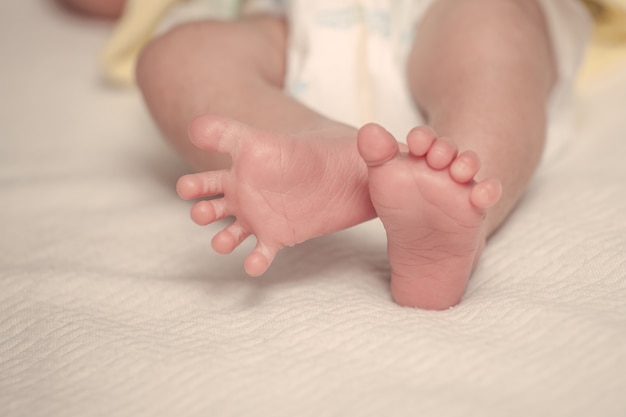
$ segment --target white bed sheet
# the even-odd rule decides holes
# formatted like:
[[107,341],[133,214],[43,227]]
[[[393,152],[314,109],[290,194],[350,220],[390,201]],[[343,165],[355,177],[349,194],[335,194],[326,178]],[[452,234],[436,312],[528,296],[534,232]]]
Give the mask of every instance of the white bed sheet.
[[583,92],[579,101],[579,130],[560,159],[542,169],[516,213],[490,243],[461,305],[441,313],[399,308],[390,301],[384,235],[377,221],[282,251],[268,274],[259,280],[246,277],[241,266],[247,247],[226,258],[211,252],[208,241],[218,226],[198,228],[187,217],[188,204],[175,197],[174,181],[188,169],[160,140],[136,92],[111,89],[100,83],[94,57],[110,30],[110,25],[69,16],[46,0],[0,2],[0,416],[330,416],[349,415],[372,416],[622,416],[626,415],[626,151],[626,70],[616,73]]

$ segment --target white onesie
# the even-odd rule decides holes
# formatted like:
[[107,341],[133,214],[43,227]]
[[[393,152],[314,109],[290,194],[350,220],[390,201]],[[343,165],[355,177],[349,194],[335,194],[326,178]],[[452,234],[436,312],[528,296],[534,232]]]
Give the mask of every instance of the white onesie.
[[[398,140],[403,140],[410,129],[424,122],[410,97],[407,85],[406,66],[415,28],[426,10],[434,0],[248,0],[243,11],[284,14],[289,22],[290,32],[286,88],[289,93],[318,112],[339,121],[355,126],[370,122],[380,123],[393,133]],[[550,30],[559,73],[559,81],[551,98],[547,153],[552,154],[558,150],[571,130],[571,112],[570,108],[572,88],[578,68],[582,60],[591,25],[591,21],[584,6],[578,0],[539,0],[543,7]]]

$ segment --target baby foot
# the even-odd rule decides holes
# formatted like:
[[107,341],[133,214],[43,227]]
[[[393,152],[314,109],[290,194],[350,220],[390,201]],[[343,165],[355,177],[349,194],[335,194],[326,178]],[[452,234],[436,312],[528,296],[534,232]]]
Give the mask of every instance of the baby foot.
[[378,125],[371,124],[363,127],[358,133],[358,150],[368,166],[370,195],[374,206],[386,230],[388,242],[388,255],[391,268],[391,285],[393,298],[399,305],[433,309],[443,309],[457,304],[462,296],[472,269],[482,250],[486,238],[484,224],[485,210],[497,203],[501,195],[501,187],[498,181],[490,179],[475,183],[474,178],[478,171],[480,163],[476,154],[472,152],[457,153],[457,148],[451,141],[439,138],[427,127],[416,128],[408,134],[408,153],[400,153],[398,143],[388,132]]
[[265,272],[280,249],[300,243],[311,238],[344,229],[374,217],[375,213],[369,198],[366,170],[355,148],[356,130],[339,125],[291,136],[267,133],[228,119],[207,115],[196,119],[189,128],[190,140],[201,149],[231,154],[232,166],[227,170],[202,172],[181,177],[176,186],[181,198],[190,199],[224,195],[220,198],[196,203],[191,210],[191,217],[198,225],[207,225],[228,216],[235,216],[235,221],[213,237],[212,246],[218,253],[230,253],[250,235],[255,235],[257,240],[256,248],[246,257],[245,268],[248,275],[257,276]]

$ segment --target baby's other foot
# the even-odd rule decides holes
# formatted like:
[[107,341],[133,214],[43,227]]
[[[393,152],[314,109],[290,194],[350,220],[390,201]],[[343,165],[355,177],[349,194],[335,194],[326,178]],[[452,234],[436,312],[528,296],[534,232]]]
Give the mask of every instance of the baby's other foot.
[[408,135],[408,153],[400,153],[398,142],[379,125],[371,124],[363,127],[358,133],[358,150],[368,167],[370,195],[374,206],[386,230],[388,242],[388,255],[391,268],[391,287],[394,300],[400,305],[432,309],[444,309],[457,304],[462,298],[468,279],[485,243],[485,210],[497,203],[501,195],[501,187],[498,181],[489,179],[476,183],[474,179],[480,167],[479,157],[473,152],[457,153],[457,148],[451,141],[436,137],[433,131],[427,127],[414,128]]
[[246,257],[245,268],[248,275],[257,276],[265,272],[280,249],[300,243],[311,238],[340,230],[372,218],[376,215],[369,198],[366,170],[355,148],[356,130],[338,124],[297,135],[276,134],[258,130],[238,122],[216,116],[206,115],[195,120],[189,128],[190,140],[201,149],[231,154],[232,166],[227,170],[202,172],[181,177],[177,185],[178,194],[186,200],[223,195],[224,197],[197,202],[191,209],[191,217],[197,224],[206,225],[229,216],[235,216],[235,221],[213,237],[212,246],[218,253],[230,253],[250,235],[255,235],[257,240],[256,248]]

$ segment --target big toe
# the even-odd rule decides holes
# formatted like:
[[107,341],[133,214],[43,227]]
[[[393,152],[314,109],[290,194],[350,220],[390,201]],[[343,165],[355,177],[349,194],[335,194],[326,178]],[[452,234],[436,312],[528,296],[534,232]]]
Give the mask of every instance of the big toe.
[[369,167],[381,165],[392,159],[398,154],[399,150],[398,143],[389,132],[379,125],[371,123],[364,126],[359,130],[357,138],[357,143],[359,154]]

